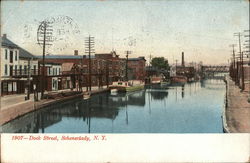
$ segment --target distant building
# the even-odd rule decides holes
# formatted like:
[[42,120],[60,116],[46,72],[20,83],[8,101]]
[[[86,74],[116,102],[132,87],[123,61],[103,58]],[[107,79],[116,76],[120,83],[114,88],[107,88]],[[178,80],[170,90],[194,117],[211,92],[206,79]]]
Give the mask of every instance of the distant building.
[[[106,75],[108,72],[109,76],[109,82],[111,85],[112,81],[116,81],[121,80],[125,78],[125,68],[126,60],[118,57],[120,56],[116,54],[117,53],[113,51],[109,53],[104,53],[92,55],[90,56],[91,60],[91,74],[93,75],[91,78],[92,84],[90,85],[95,86],[99,85],[98,81],[101,80],[103,82],[101,83],[106,83]],[[87,74],[89,71],[89,56],[87,55],[78,55],[78,51],[76,52],[75,50],[74,55],[47,55],[45,56],[45,60],[46,62],[55,63],[62,63],[60,64],[68,63],[72,63],[76,64],[81,68],[81,72]],[[42,56],[38,56],[39,60],[42,61]],[[102,79],[99,79],[99,78],[98,74],[102,74],[101,77]],[[86,79],[83,80],[86,81]]]
[[110,78],[109,80],[112,84],[112,81],[116,81],[125,79],[126,60],[122,58],[119,58],[119,54],[118,56],[115,51],[110,52],[112,53],[100,54],[95,54],[96,59],[103,59],[108,62],[108,66],[109,76]]
[[166,81],[168,80],[170,76],[169,75],[170,72],[168,70],[160,69],[150,66],[147,66],[146,69],[146,78],[145,82],[148,84],[151,83],[155,83],[159,82],[158,83],[162,81]]
[[194,79],[196,70],[195,71],[195,66],[193,66],[193,62],[191,66],[185,66],[184,53],[183,51],[182,54],[181,66],[176,66],[175,72],[176,76],[183,76],[187,78],[188,80],[190,79]]
[[176,69],[176,75],[179,76],[184,76],[188,78],[189,79],[196,77],[195,76],[195,68],[193,67],[189,67],[177,66]]
[[[28,83],[27,79],[30,73],[30,77],[31,85],[33,84],[33,76],[38,74],[38,70],[37,72],[38,66],[38,61],[36,57],[26,50],[20,47],[7,38],[8,37],[5,33],[1,39],[2,40],[1,45],[1,95],[16,94],[25,93],[25,89],[27,89]],[[33,87],[31,87],[31,90],[33,90]]]
[[146,61],[144,57],[139,57],[137,58],[128,58],[128,79],[131,80],[143,80],[144,82],[146,75],[146,69],[145,65]]
[[55,91],[61,89],[61,76],[60,78],[62,66],[60,63],[55,63],[45,62],[45,69],[43,69],[42,62],[39,61],[40,67],[40,72],[42,75],[44,70],[45,72],[45,78],[44,83],[45,81],[45,90],[48,91]]
[[[62,83],[62,89],[70,89],[78,87],[76,88],[78,88],[83,85],[84,81],[86,84],[86,78],[85,81],[83,77],[79,75],[80,76],[75,76],[71,74],[82,74],[81,68],[78,64],[72,63],[63,63],[62,66],[62,74],[63,76],[61,77]],[[70,76],[65,76],[65,75],[69,75]]]

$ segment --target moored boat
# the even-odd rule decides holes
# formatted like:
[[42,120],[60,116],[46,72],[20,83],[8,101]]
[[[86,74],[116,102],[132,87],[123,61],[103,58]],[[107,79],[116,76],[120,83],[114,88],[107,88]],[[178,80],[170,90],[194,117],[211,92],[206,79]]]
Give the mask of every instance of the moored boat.
[[184,83],[188,81],[187,77],[183,76],[174,76],[172,77],[171,78],[171,83]]
[[144,82],[143,82],[139,80],[131,80],[129,81],[123,81],[113,82],[111,86],[110,87],[111,90],[115,89],[119,92],[128,92],[135,91],[139,90],[144,89]]

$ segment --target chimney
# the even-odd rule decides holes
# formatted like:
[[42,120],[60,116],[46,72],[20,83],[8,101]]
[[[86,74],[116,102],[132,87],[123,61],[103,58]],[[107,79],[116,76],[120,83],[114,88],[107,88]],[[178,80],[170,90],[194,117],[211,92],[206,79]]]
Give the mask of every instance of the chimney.
[[7,34],[3,34],[3,38],[7,38]]
[[182,52],[182,67],[185,67],[184,56],[184,52]]
[[78,50],[74,50],[74,55],[77,56],[78,56]]

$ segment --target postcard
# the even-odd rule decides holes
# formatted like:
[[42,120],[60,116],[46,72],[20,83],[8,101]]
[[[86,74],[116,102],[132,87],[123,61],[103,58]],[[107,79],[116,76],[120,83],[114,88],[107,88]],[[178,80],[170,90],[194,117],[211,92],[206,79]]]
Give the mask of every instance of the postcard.
[[0,102],[1,162],[129,162],[250,162],[250,61],[249,0],[230,1],[180,0],[130,0],[62,1],[50,0],[46,1],[4,0],[1,4],[1,44],[0,71],[1,87]]

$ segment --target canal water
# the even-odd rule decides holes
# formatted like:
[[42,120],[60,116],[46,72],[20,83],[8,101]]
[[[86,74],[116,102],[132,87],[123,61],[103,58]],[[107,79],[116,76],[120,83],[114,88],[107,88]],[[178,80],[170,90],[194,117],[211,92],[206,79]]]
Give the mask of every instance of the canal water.
[[2,126],[2,132],[7,133],[95,133],[223,133],[222,120],[222,113],[224,105],[225,91],[225,83],[221,80],[204,80],[199,82],[187,83],[183,85],[160,86],[162,85],[148,86],[143,90],[131,93],[125,93],[114,95],[107,93],[96,95],[87,100],[80,99],[44,108],[34,112],[25,115]]

